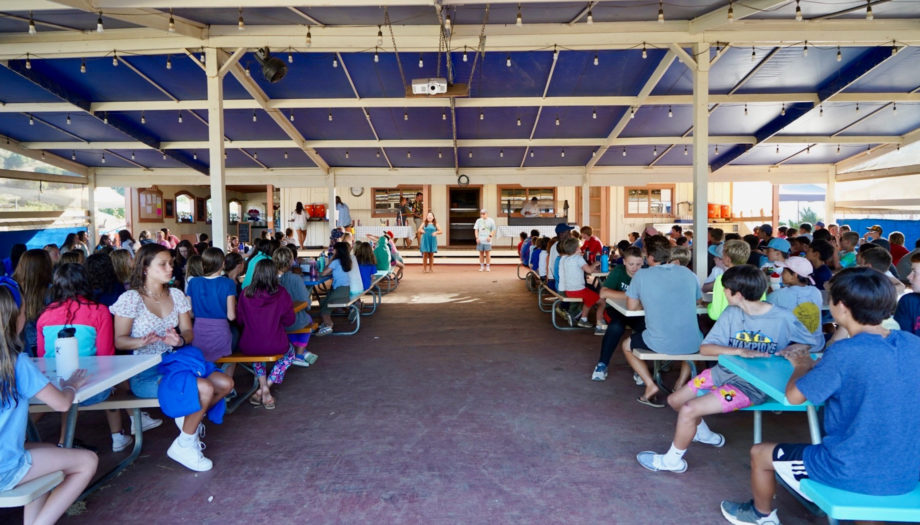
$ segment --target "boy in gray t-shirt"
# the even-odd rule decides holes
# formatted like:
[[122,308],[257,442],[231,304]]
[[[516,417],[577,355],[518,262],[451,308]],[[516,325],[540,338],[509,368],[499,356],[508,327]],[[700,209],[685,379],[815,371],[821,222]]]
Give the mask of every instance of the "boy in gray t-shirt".
[[[818,352],[823,346],[823,335],[810,332],[799,322],[791,311],[760,300],[769,283],[764,273],[754,266],[742,265],[728,269],[722,276],[723,285],[729,305],[703,341],[699,352],[704,355],[738,355],[749,358],[768,357],[786,348],[799,347]],[[695,377],[684,387],[670,396],[667,403],[680,413],[673,441],[668,453],[659,454],[649,451],[639,453],[636,458],[642,466],[653,471],[663,470],[681,472],[686,470],[688,463],[682,458],[691,442],[699,442],[721,448],[725,441],[724,436],[711,431],[701,417],[705,415],[730,412],[762,403],[768,398],[765,394],[721,365],[717,365]]]

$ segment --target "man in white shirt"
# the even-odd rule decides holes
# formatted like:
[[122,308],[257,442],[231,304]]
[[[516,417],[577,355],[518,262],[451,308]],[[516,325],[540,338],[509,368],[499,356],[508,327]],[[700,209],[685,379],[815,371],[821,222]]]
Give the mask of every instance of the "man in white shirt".
[[533,197],[526,203],[525,203],[521,210],[522,217],[540,217],[540,211],[537,197]]
[[490,272],[490,254],[492,247],[492,240],[496,229],[496,225],[493,219],[489,218],[486,209],[481,209],[479,218],[474,225],[474,231],[476,232],[477,244],[477,251],[479,252],[480,272],[485,271]]

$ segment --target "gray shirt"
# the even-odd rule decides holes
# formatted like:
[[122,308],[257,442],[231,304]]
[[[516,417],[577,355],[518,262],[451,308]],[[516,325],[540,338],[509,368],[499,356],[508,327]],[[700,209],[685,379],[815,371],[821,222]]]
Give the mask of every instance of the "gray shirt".
[[640,300],[645,311],[646,328],[642,335],[643,341],[655,352],[669,354],[692,354],[698,352],[702,336],[698,327],[696,305],[702,295],[699,283],[694,273],[685,267],[671,263],[641,269],[634,275],[627,291],[627,297]]
[[898,264],[896,268],[898,276],[902,281],[906,281],[911,271],[911,264],[910,260],[913,255],[920,253],[920,248],[917,248],[902,257]]
[[[279,279],[281,285],[288,293],[294,303],[303,302],[310,302],[309,294],[302,278],[290,271],[286,271]],[[312,320],[308,312],[309,306],[297,312],[294,323],[286,327],[287,332],[301,329],[307,326]]]

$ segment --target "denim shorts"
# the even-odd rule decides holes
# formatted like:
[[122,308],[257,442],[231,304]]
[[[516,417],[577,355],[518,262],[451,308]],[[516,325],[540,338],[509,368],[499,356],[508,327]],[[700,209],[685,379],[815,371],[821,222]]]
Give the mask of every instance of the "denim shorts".
[[113,389],[109,388],[99,393],[84,401],[79,403],[79,406],[87,406],[97,404],[102,402],[106,400],[111,396]]
[[130,385],[132,393],[139,398],[158,398],[158,387],[161,377],[157,370],[157,367],[153,367],[135,376],[130,379]]
[[14,468],[6,472],[0,473],[0,492],[12,489],[18,485],[32,467],[32,458],[29,451],[25,450],[23,454]]

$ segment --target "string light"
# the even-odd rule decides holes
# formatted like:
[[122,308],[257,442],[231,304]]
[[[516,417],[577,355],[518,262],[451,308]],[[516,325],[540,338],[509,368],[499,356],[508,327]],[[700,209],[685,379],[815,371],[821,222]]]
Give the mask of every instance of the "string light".
[[135,159],[135,154],[133,150],[131,153],[131,160],[134,161]]
[[635,107],[631,107],[630,110],[630,119],[634,119],[635,115]]
[[599,59],[598,54],[595,54],[593,60],[593,64],[594,66],[598,66],[599,64]]
[[499,154],[500,158],[503,158],[504,157],[504,153],[503,150],[504,149],[500,150]]
[[464,51],[462,57],[462,61],[467,63],[468,59],[467,46],[465,45],[464,47]]
[[808,55],[808,42],[809,41],[805,40],[803,48],[803,57],[807,57]]
[[193,160],[197,160],[198,158],[197,152],[194,152],[193,155]]
[[446,112],[442,112],[442,121],[446,121],[447,119],[447,117]]
[[104,27],[102,17],[102,11],[99,11],[99,12],[97,20],[96,30],[99,34],[100,33],[104,32]]
[[468,153],[468,158],[471,159],[473,158],[473,153],[474,152],[470,151]]
[[592,109],[592,119],[596,120],[597,118],[597,114],[596,109]]
[[170,14],[168,22],[168,32],[175,32],[175,23],[172,11],[172,9],[170,9]]
[[[253,156],[252,154],[254,160],[258,160],[258,154],[257,152],[253,152]],[[165,159],[165,152],[164,154],[164,161]]]
[[719,148],[717,143],[714,148],[714,153],[717,154],[719,153]]
[[375,151],[375,157],[379,159],[381,155],[381,153],[379,149]]
[[31,12],[30,10],[29,15],[28,34],[32,36],[36,35],[37,34],[37,30],[33,17],[32,10]]
[[83,74],[85,74],[87,70],[85,62],[85,61],[86,60],[81,58],[80,72]]
[[754,46],[752,46],[751,61],[754,62],[756,58],[756,50]]
[[533,150],[531,150],[530,153],[530,157],[533,158],[535,157],[535,154]]
[[252,122],[257,122],[257,115],[255,111],[253,111],[252,118]]
[[404,111],[404,116],[403,114],[404,121],[408,121],[409,117],[407,111]]
[[747,116],[748,114],[748,106],[746,102],[744,105],[744,115]]
[[75,151],[72,151],[71,160],[74,160],[75,162],[76,158]]
[[450,31],[451,31],[452,27],[452,22],[450,13],[448,12],[444,20],[444,24],[445,30]]
[[647,59],[648,56],[646,44],[647,43],[643,42],[642,50],[642,54],[641,55],[643,59]]
[[658,152],[657,154],[657,147],[656,145],[653,149],[653,156],[657,156]]
[[837,144],[836,151],[836,153],[840,154],[841,149],[839,144]]
[[668,109],[668,117],[671,118],[673,117],[673,113],[672,108],[669,104]]
[[859,108],[859,103],[857,102],[855,106],[855,111],[858,113],[860,109]]
[[733,1],[734,0],[730,0],[729,5],[729,7],[727,13],[727,18],[730,23],[735,21],[734,20]]
[[841,62],[842,60],[842,55],[840,46],[838,44],[837,48],[836,59],[837,62]]
[[66,119],[66,123],[67,125],[71,125],[72,124],[72,120],[70,114],[67,114]]
[[784,102],[781,107],[781,116],[785,116],[786,114],[786,110]]
[[288,60],[288,63],[293,63],[293,57],[292,52],[289,51],[287,56]]
[[202,48],[199,55],[199,60],[201,63],[205,63],[206,59],[205,52],[204,54],[203,48]]
[[896,102],[897,101],[892,102],[892,111],[897,111],[897,107]]
[[289,157],[288,152],[286,151],[284,151],[283,153],[283,157],[286,161]]
[[376,44],[378,46],[382,46],[383,44],[383,38],[382,27],[378,24],[378,28]]
[[311,30],[310,26],[307,26],[307,31],[305,39],[305,43],[307,47],[310,47],[312,43],[312,39]]
[[105,154],[103,152],[101,158],[101,163],[103,164],[107,163],[106,162]]
[[523,25],[523,21],[521,9],[521,4],[518,4],[517,14],[516,16],[515,25],[519,27]]
[[593,150],[591,156],[592,154],[592,158],[596,157],[597,151],[598,150]]
[[657,17],[657,21],[660,23],[664,23],[663,0],[659,0],[659,8]]
[[183,119],[181,111],[179,111],[178,114],[177,122],[180,124],[182,124],[183,123]]
[[823,104],[819,106],[819,117],[823,117]]
[[775,150],[775,154],[778,155],[780,154],[780,150],[779,145],[777,145]]
[[[103,122],[104,124],[108,124],[108,116],[106,111],[103,115]],[[181,116],[181,111],[180,113],[180,118]],[[180,122],[181,124],[181,119]]]
[[683,153],[685,157],[686,156],[688,155],[688,146],[686,145],[685,144],[684,149]]
[[519,127],[522,126],[522,122],[520,118],[518,117],[516,121],[516,125]]
[[560,125],[560,120],[558,116],[555,119],[555,125],[558,126]]
[[349,159],[350,157],[349,151],[347,150],[346,149],[345,155],[345,159]]
[[565,150],[563,147],[560,154],[561,158],[565,158]]
[[811,145],[810,147],[810,145],[806,147],[806,154],[810,154]]
[[333,113],[330,111],[328,114],[328,121],[331,122],[333,121]]
[[30,115],[29,118],[29,125],[32,126],[34,125],[34,119],[32,115]]
[[295,116],[293,110],[291,110],[289,118],[291,122],[294,122],[295,120]]
[[245,30],[245,23],[242,14],[242,7],[239,8],[238,26],[238,30],[241,31]]
[[625,157],[627,156],[627,152],[626,147],[623,147],[622,152],[622,156]]
[[418,66],[419,68],[423,68],[424,66],[423,56],[421,53],[419,56]]
[[117,52],[113,50],[113,54],[112,63],[113,67],[118,67],[118,61]]
[[591,9],[590,8],[587,14],[586,21],[587,24],[593,24],[594,20],[593,17],[593,13]]
[[167,70],[171,70],[172,68],[171,56],[168,56],[167,59],[166,64],[166,68]]
[[333,60],[332,64],[333,68],[338,68],[338,61],[337,57],[334,57]]
[[558,60],[558,58],[559,54],[557,45],[554,44],[553,59],[554,62]]
[[29,53],[26,53],[26,56],[25,67],[27,70],[31,70],[32,66],[30,57]]
[[479,119],[480,121],[484,120],[484,115],[483,111],[480,111],[479,115]]
[[375,63],[379,63],[379,56],[377,47],[375,47],[375,51],[373,56],[373,60]]
[[443,156],[442,151],[440,150],[438,150],[438,157],[440,160]]
[[142,110],[141,120],[141,124],[146,124],[147,122],[145,115],[145,114]]
[[799,4],[800,4],[800,0],[796,0],[795,16],[795,20],[799,22],[803,20],[803,16],[801,8]]
[[872,11],[871,0],[867,0],[866,13],[866,21],[870,21],[874,20],[873,12]]
[[896,43],[893,39],[891,49],[891,56],[897,55],[898,49],[896,45]]

